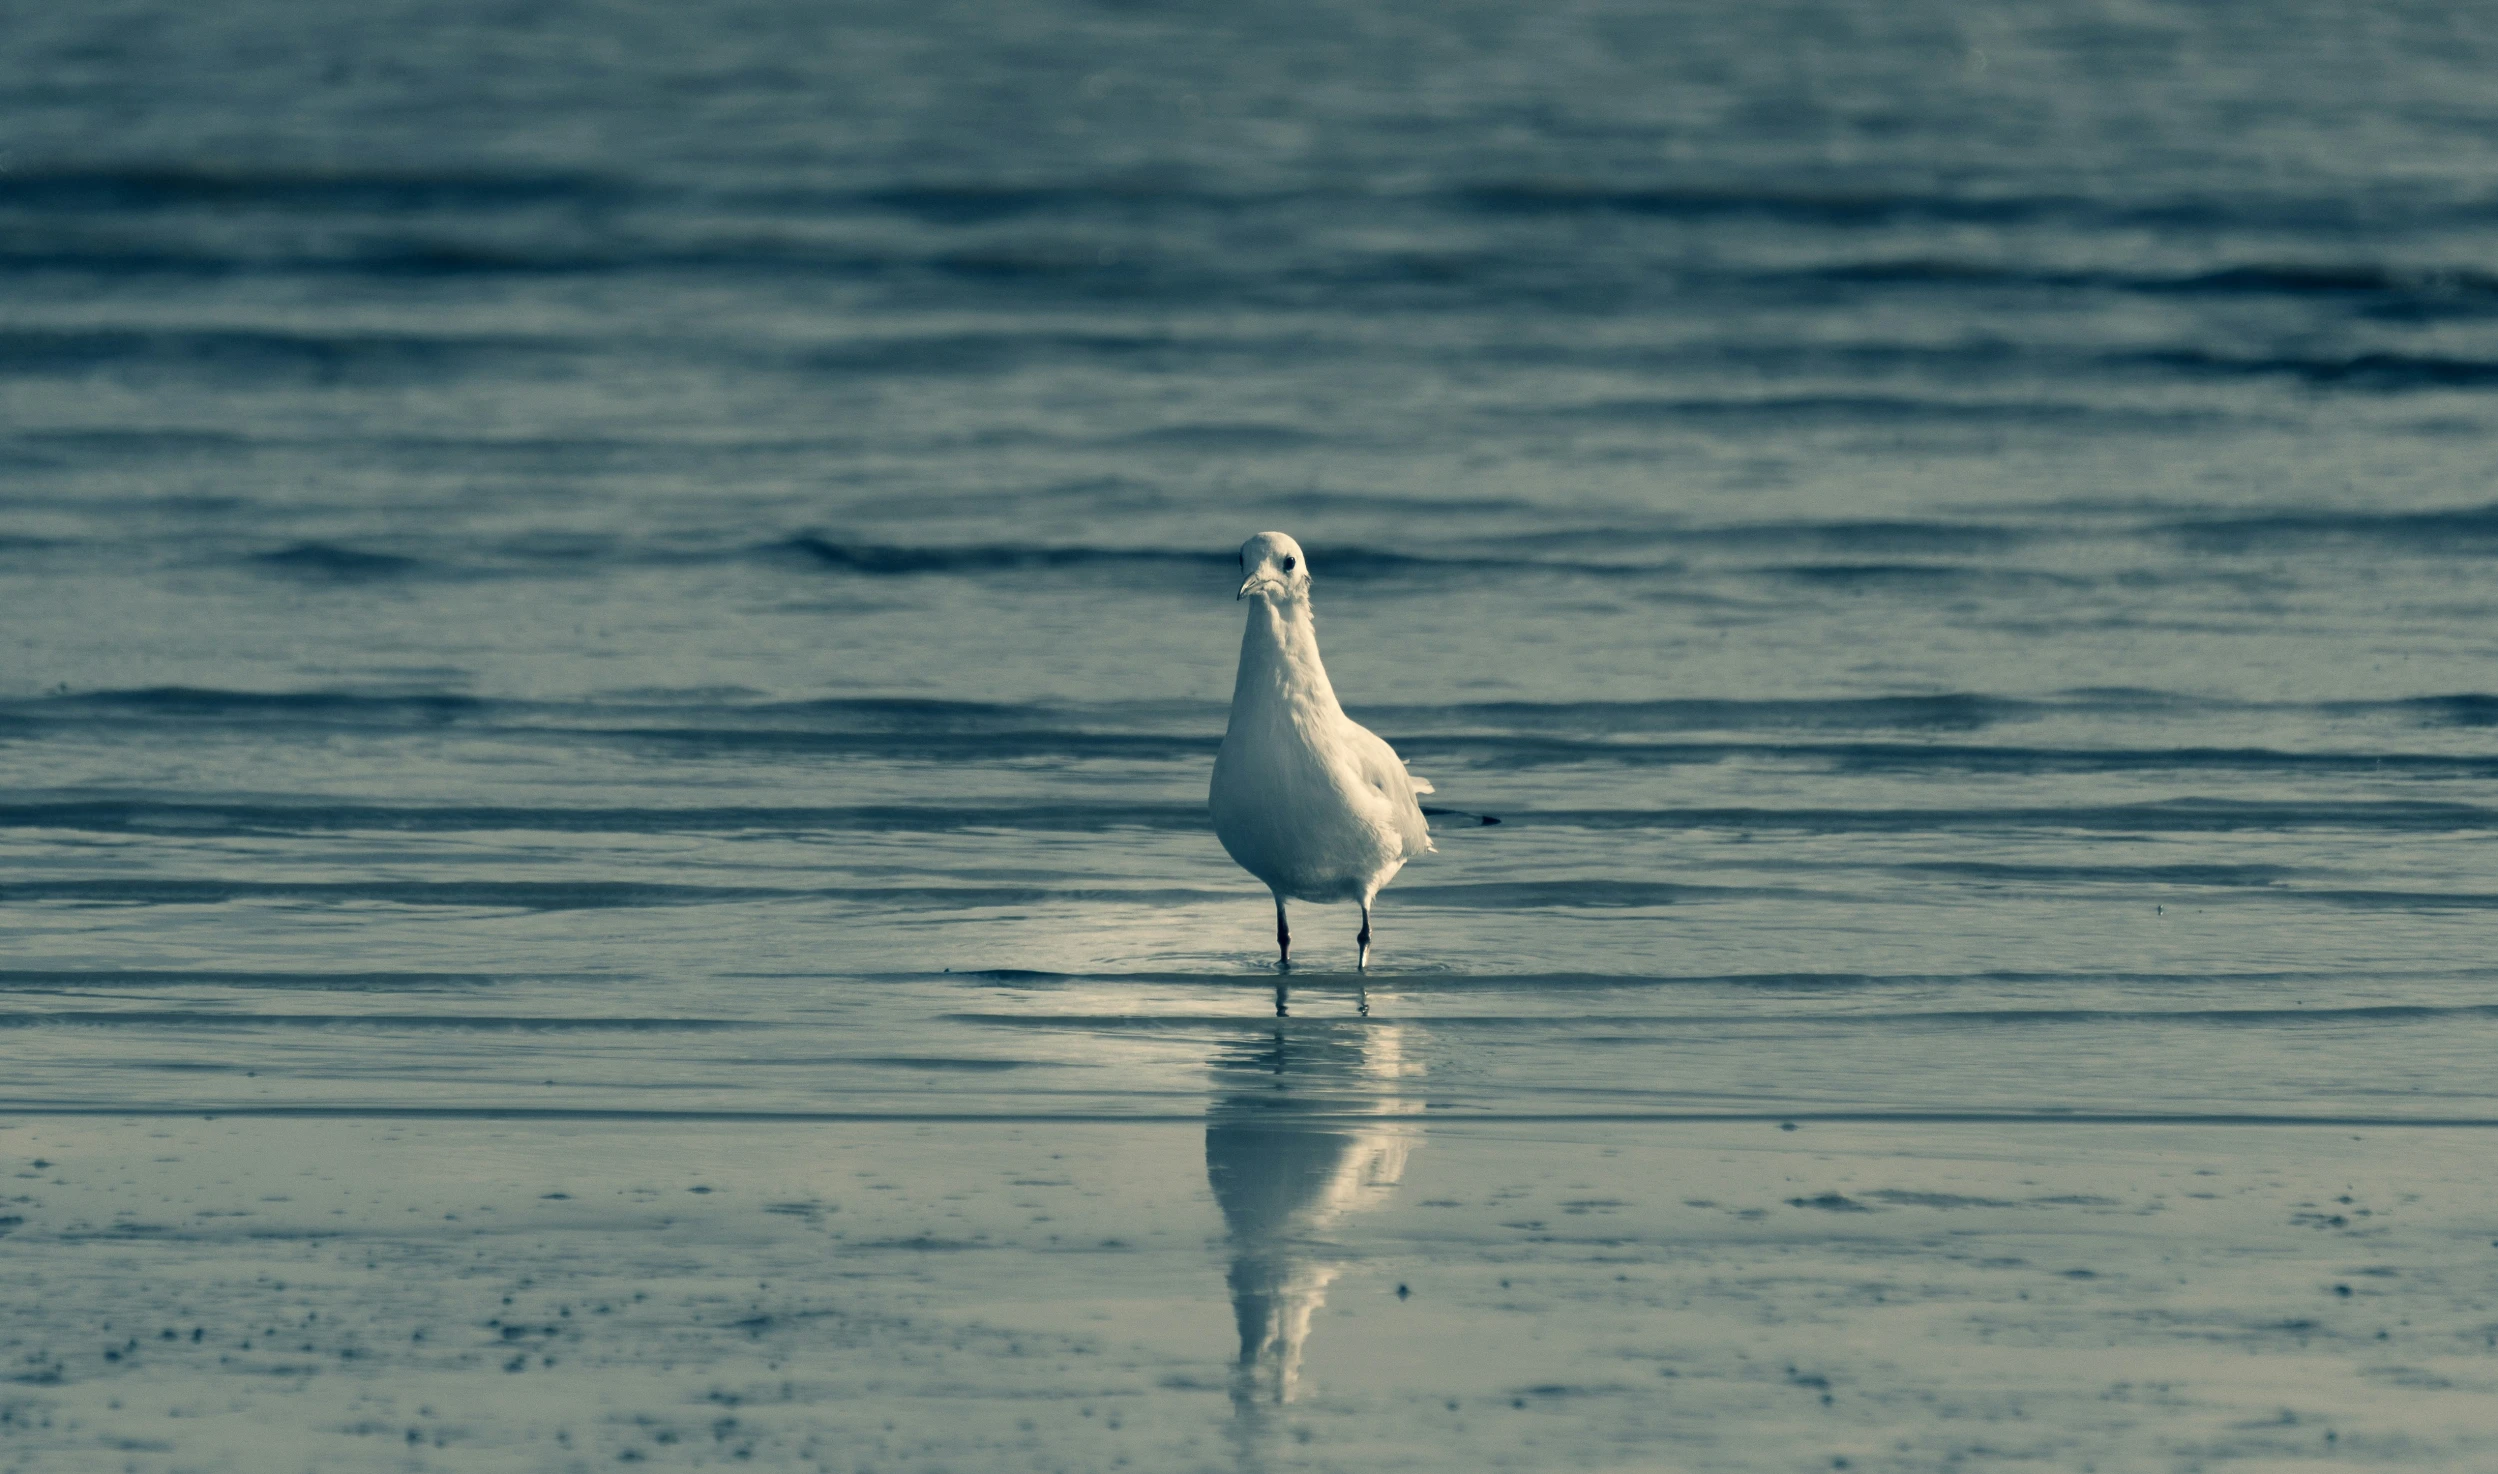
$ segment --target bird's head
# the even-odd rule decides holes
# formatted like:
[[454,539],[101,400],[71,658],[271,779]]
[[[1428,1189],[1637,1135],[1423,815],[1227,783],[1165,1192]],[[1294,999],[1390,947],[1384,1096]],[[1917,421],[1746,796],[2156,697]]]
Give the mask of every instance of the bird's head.
[[1237,598],[1256,596],[1280,602],[1306,597],[1311,579],[1307,559],[1298,543],[1285,533],[1271,531],[1258,534],[1243,544],[1238,557],[1244,577]]

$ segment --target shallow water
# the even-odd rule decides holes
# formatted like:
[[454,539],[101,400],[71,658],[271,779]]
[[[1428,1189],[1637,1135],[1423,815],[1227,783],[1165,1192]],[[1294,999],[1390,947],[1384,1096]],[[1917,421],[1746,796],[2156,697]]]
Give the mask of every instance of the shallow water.
[[[2123,1466],[2477,1467],[2498,1283],[2480,1146],[2498,1122],[2492,500],[2498,35],[2451,9],[1787,6],[1143,10],[1109,5],[319,7],[96,5],[8,19],[0,190],[0,1163],[0,1467],[555,1467],[572,1458],[877,1467],[1778,1467],[1927,1468],[1948,1457]],[[1266,526],[1306,543],[1337,688],[1460,811],[1381,905],[1379,968],[1356,984],[1349,909],[1300,907],[1289,1019],[1276,1020],[1267,902],[1212,842],[1202,807],[1238,635],[1230,550]]]

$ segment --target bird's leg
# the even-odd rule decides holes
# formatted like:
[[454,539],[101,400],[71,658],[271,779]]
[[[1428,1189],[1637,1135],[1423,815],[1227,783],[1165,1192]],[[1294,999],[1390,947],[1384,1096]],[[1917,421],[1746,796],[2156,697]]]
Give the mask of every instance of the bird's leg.
[[1289,956],[1290,936],[1283,899],[1280,894],[1275,897],[1277,921],[1277,938],[1279,949],[1279,966],[1289,967]]
[[1357,938],[1357,969],[1366,971],[1369,951],[1372,942],[1370,904],[1365,900],[1362,904],[1362,923]]

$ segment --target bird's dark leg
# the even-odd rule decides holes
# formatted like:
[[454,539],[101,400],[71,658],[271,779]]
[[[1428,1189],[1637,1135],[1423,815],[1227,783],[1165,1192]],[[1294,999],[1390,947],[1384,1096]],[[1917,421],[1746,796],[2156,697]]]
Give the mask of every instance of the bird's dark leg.
[[1357,938],[1357,969],[1366,971],[1369,950],[1372,942],[1370,904],[1366,899],[1362,904],[1362,923]]
[[1276,933],[1279,949],[1279,966],[1289,967],[1289,956],[1290,936],[1283,898],[1278,894],[1275,898],[1277,921]]

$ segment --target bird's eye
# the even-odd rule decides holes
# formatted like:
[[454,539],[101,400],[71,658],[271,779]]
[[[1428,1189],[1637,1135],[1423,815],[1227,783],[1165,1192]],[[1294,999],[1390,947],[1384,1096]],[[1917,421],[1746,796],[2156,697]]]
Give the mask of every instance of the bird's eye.
[[1288,555],[1282,561],[1281,566],[1284,571],[1288,573],[1294,570],[1296,563],[1295,558]]

